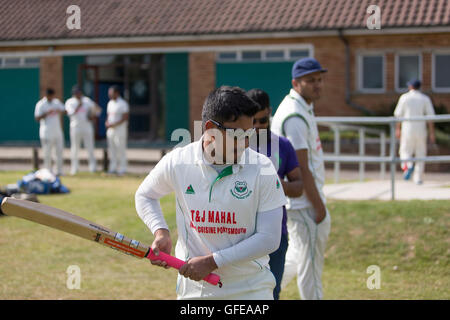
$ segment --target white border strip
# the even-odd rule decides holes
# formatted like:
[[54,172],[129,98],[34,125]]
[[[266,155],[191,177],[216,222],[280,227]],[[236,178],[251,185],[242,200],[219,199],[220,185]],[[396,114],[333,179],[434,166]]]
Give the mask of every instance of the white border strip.
[[259,44],[251,45],[209,46],[167,47],[130,48],[95,49],[66,50],[30,51],[0,52],[0,57],[29,57],[58,56],[85,55],[99,55],[122,54],[136,54],[159,53],[170,53],[193,52],[219,52],[228,51],[251,50],[265,50],[285,48],[293,49],[308,50],[310,51],[311,56],[314,56],[314,46],[310,44],[297,44],[288,43],[284,44],[269,45]]

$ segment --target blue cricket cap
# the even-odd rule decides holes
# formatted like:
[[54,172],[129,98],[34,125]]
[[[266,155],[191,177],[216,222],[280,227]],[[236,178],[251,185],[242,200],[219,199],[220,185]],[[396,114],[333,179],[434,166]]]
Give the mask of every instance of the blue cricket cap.
[[323,69],[320,64],[316,59],[308,57],[309,58],[303,58],[295,62],[292,68],[292,77],[293,79],[298,78],[311,73],[319,71],[322,72],[327,72],[327,69]]
[[421,81],[417,79],[413,79],[407,82],[407,84],[408,86],[412,86],[413,88],[417,89],[421,87]]

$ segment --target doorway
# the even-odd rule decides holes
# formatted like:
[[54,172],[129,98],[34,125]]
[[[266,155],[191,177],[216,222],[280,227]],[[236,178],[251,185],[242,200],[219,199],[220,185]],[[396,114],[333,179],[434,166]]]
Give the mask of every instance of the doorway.
[[105,139],[106,135],[105,125],[107,104],[109,100],[108,91],[110,86],[117,85],[120,89],[122,97],[128,102],[130,110],[128,134],[129,140],[150,142],[160,139],[158,132],[164,132],[162,117],[164,113],[163,97],[163,54],[145,54],[141,55],[124,55],[90,56],[86,57],[86,63],[79,66],[78,73],[78,83],[83,90],[84,94],[92,99],[103,109],[96,125],[96,139]]

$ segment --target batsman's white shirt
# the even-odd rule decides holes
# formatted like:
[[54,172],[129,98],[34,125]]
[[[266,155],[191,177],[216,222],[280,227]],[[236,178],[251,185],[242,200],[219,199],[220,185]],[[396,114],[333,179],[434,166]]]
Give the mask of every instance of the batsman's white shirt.
[[[314,115],[312,103],[308,105],[304,99],[295,90],[291,89],[289,94],[282,101],[273,117],[271,125],[271,129],[275,134],[286,137],[291,143],[295,150],[308,149],[308,166],[314,178],[316,185],[324,205],[326,201],[323,189],[325,179],[325,171],[323,157],[323,152],[318,130]],[[295,210],[312,207],[312,205],[304,192],[301,197],[295,198],[288,198],[288,205],[285,207],[289,210]]]
[[[435,115],[431,100],[428,96],[417,90],[410,90],[410,91],[401,95],[395,110],[393,114],[397,117],[411,118],[412,117],[418,117],[426,115]],[[401,127],[402,125],[402,131],[405,135],[418,136],[426,136],[426,121],[403,121]]]
[[41,139],[56,137],[63,134],[62,133],[60,118],[60,113],[56,110],[64,111],[64,106],[61,101],[55,98],[49,102],[46,96],[37,102],[35,109],[35,117],[39,117],[48,111],[53,110],[48,116],[40,120],[40,129],[39,131]]
[[[176,220],[178,232],[178,239],[175,249],[176,257],[183,260],[198,256],[204,256],[234,246],[254,234],[259,212],[266,212],[286,205],[286,198],[271,160],[247,147],[239,164],[234,164],[227,167],[218,174],[203,158],[202,139],[181,148],[176,148],[163,157],[146,178],[139,188],[140,192],[148,190],[156,190],[161,197],[174,191],[176,196]],[[176,295],[185,299],[194,298],[207,298],[216,299],[233,297],[233,292],[244,292],[246,287],[250,290],[260,288],[271,294],[276,282],[268,266],[269,256],[266,255],[257,259],[237,262],[220,267],[214,272],[220,275],[223,283],[223,289],[211,285],[203,281],[199,282],[190,280],[179,275]],[[160,228],[167,228],[167,224],[149,226],[153,232]],[[262,299],[256,295],[250,298]]]
[[95,104],[89,97],[83,96],[81,99],[81,108],[75,113],[77,106],[78,108],[79,100],[74,97],[70,98],[66,101],[65,106],[67,113],[70,118],[70,127],[73,128],[85,129],[87,127],[92,125],[88,118],[89,113],[95,108]]

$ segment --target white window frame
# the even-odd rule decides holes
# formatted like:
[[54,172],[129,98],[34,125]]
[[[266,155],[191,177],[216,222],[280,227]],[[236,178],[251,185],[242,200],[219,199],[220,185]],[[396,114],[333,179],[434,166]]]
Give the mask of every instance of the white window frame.
[[[216,54],[216,63],[226,63],[249,62],[292,62],[296,60],[290,58],[290,50],[303,50],[309,53],[308,57],[314,57],[314,46],[310,44],[281,44],[279,45],[258,45],[236,46],[231,46],[215,47],[211,48]],[[255,60],[242,60],[242,51],[261,51],[261,59]],[[266,51],[283,51],[283,58],[278,59],[268,58],[266,56]],[[225,59],[221,60],[218,53],[225,52],[236,52],[236,60]]]
[[[385,52],[372,51],[370,52],[359,52],[357,55],[357,87],[359,92],[364,93],[368,93],[381,94],[386,92],[386,56]],[[382,88],[376,89],[378,88],[363,88],[363,57],[369,57],[371,56],[382,57],[382,62],[383,66],[382,69]]]
[[435,81],[436,67],[435,63],[436,58],[434,57],[437,55],[450,55],[450,49],[444,49],[440,50],[437,50],[432,52],[432,71],[431,75],[432,91],[438,93],[450,93],[450,87],[436,87]]
[[[27,68],[39,68],[40,66],[40,61],[38,64],[28,65],[25,64],[25,59],[28,58],[40,58],[39,56],[33,57],[35,56],[0,56],[0,69],[8,69]],[[20,60],[19,65],[11,66],[6,66],[5,63],[5,59],[9,59],[12,58],[19,58]]]
[[399,73],[399,60],[400,56],[418,56],[419,65],[418,67],[419,73],[418,80],[423,81],[423,59],[422,52],[416,51],[399,51],[395,53],[395,68],[394,83],[395,91],[398,93],[402,93],[406,92],[409,88],[402,88],[398,87]]

